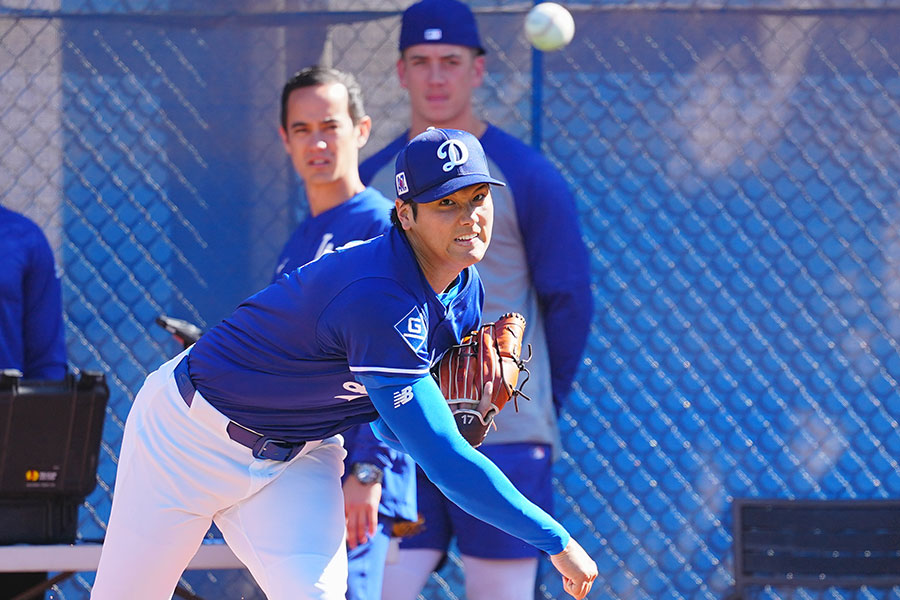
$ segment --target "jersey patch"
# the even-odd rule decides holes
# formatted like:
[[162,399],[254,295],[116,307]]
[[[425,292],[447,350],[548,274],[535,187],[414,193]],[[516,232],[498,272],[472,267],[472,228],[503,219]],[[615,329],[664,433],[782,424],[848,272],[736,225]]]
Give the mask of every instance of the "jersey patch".
[[401,195],[406,194],[409,190],[406,180],[405,172],[400,171],[396,176],[396,188],[398,196]]
[[418,354],[425,344],[427,337],[427,321],[425,316],[418,307],[413,307],[403,318],[394,325],[395,330],[399,333],[414,352]]

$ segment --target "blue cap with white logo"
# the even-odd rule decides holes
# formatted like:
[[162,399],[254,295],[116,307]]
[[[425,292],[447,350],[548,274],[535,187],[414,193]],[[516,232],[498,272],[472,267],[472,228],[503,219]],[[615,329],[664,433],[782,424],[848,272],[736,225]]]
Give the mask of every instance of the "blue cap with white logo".
[[450,195],[467,186],[483,183],[505,186],[505,183],[491,177],[483,149],[477,138],[470,133],[460,130],[430,128],[413,138],[400,152],[395,162],[395,186],[398,198],[404,201],[411,200],[420,203],[428,203]]
[[422,0],[406,9],[403,13],[399,43],[399,49],[401,53],[409,46],[426,43],[439,43],[463,46],[474,48],[481,54],[485,53],[481,43],[474,15],[467,5],[457,0]]

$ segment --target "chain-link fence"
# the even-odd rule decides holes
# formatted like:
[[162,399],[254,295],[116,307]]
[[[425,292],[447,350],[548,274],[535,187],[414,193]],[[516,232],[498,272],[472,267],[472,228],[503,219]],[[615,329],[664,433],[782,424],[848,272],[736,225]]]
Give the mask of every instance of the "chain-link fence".
[[[565,451],[556,468],[557,514],[600,564],[601,576],[590,598],[714,600],[726,596],[731,580],[730,504],[733,497],[900,498],[900,345],[900,110],[900,0],[664,1],[572,2],[578,33],[569,48],[543,56],[537,70],[520,30],[529,2],[475,2],[488,57],[489,76],[478,98],[488,119],[529,141],[532,136],[533,75],[541,77],[541,146],[577,192],[584,236],[591,249],[596,316],[576,390],[561,417]],[[322,61],[358,74],[376,127],[364,155],[381,147],[405,127],[408,111],[394,71],[399,14],[406,2],[354,1],[206,2],[0,0],[0,198],[44,226],[63,269],[69,360],[74,367],[106,370],[112,390],[97,487],[81,511],[79,537],[103,537],[125,417],[144,376],[178,348],[152,321],[161,312],[209,325],[270,279],[277,253],[302,211],[295,177],[277,136],[278,97],[285,78],[306,64]],[[188,573],[181,583],[207,598],[260,598],[261,594],[245,571]],[[427,599],[465,598],[455,555],[426,588]],[[900,590],[834,590],[796,593],[799,598],[900,598]],[[51,592],[54,598],[86,599],[94,574],[84,573]],[[543,564],[539,598],[563,598],[558,578]],[[795,597],[785,591],[760,590],[763,598]]]

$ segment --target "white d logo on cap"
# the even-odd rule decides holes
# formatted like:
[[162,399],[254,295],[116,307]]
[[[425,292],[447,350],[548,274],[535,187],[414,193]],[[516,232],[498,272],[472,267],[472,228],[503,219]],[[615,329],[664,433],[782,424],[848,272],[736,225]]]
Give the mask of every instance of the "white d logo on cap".
[[464,164],[468,158],[468,147],[462,142],[455,139],[451,139],[442,143],[437,150],[437,157],[441,159],[449,159],[442,166],[443,171],[448,172],[457,166]]

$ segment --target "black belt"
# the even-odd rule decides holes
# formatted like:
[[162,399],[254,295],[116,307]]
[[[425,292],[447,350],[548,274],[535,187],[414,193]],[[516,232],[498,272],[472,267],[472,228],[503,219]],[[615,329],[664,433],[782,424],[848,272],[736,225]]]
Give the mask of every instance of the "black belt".
[[[252,450],[254,458],[281,461],[288,461],[295,457],[304,447],[307,442],[291,442],[262,435],[248,429],[233,421],[229,421],[226,430],[229,437],[234,441]],[[190,377],[187,354],[185,355],[175,368],[173,373],[180,394],[189,408],[192,404],[196,389]]]

